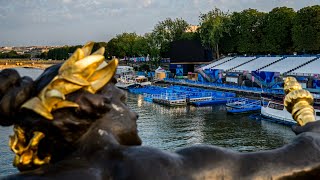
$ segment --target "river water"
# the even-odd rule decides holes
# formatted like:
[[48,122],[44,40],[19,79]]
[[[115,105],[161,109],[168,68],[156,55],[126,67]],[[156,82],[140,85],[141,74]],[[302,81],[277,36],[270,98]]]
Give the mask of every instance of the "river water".
[[[272,149],[279,147],[291,141],[295,136],[289,127],[250,117],[251,114],[231,115],[226,113],[225,105],[205,107],[195,107],[191,106],[181,107],[168,107],[143,101],[142,95],[135,95],[128,93],[128,106],[139,114],[138,125],[139,134],[143,142],[143,146],[151,146],[170,151],[174,151],[181,148],[198,144],[207,144],[220,146],[243,152],[248,152]],[[12,127],[0,127],[0,176],[8,175],[17,172],[12,165],[13,153],[9,150],[8,143],[8,137],[12,132]],[[27,69],[20,69],[19,73],[35,77],[42,71]]]

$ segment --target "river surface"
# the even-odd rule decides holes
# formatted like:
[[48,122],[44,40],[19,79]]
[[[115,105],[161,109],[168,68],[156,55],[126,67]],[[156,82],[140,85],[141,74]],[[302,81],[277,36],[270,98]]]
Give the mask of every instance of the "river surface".
[[[291,141],[295,136],[289,127],[258,119],[248,117],[252,114],[231,115],[226,113],[225,105],[205,107],[195,107],[191,106],[183,107],[168,107],[143,101],[142,95],[135,95],[128,93],[128,106],[139,114],[138,125],[139,134],[143,142],[143,146],[151,146],[169,151],[174,151],[181,148],[198,144],[207,144],[220,146],[243,152],[248,152],[259,151],[277,148]],[[12,166],[13,154],[9,149],[8,144],[8,137],[12,132],[12,127],[0,127],[0,176],[9,175],[18,171]],[[41,72],[29,69],[23,69],[20,73],[31,76],[36,76]]]

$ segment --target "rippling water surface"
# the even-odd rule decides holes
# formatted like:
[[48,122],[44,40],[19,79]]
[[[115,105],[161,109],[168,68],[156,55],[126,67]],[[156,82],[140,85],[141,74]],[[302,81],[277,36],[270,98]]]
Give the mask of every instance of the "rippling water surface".
[[[195,107],[191,106],[183,107],[168,107],[148,102],[144,102],[141,95],[128,94],[128,106],[139,114],[138,125],[139,133],[143,141],[143,145],[156,147],[164,150],[173,151],[179,148],[185,147],[197,144],[208,144],[221,146],[244,152],[247,151],[256,151],[272,149],[279,147],[287,143],[293,139],[294,135],[289,127],[261,120],[255,120],[249,117],[250,114],[234,115],[227,114],[225,106]],[[12,166],[13,153],[9,150],[8,143],[8,137],[12,132],[12,127],[0,127],[0,175],[8,175],[17,172]],[[30,75],[30,69],[23,73]],[[40,72],[31,72],[35,76]]]
[[294,135],[290,128],[285,126],[266,121],[249,118],[250,114],[232,115],[227,113],[224,105],[205,107],[195,107],[191,106],[183,107],[168,107],[148,102],[144,102],[141,95],[136,95],[128,94],[128,105],[140,115],[138,122],[139,133],[143,141],[143,145],[155,147],[166,150],[173,151],[179,148],[203,143],[207,144],[216,145],[233,149],[239,151],[256,151],[272,149],[284,145],[293,139]]

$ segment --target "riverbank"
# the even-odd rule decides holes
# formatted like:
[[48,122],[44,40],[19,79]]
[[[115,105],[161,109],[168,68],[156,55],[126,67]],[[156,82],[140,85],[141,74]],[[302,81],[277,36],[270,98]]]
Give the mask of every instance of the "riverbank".
[[64,62],[63,60],[35,60],[17,59],[0,59],[0,69],[15,68],[19,67],[24,68],[31,68],[44,69],[53,65],[58,64]]

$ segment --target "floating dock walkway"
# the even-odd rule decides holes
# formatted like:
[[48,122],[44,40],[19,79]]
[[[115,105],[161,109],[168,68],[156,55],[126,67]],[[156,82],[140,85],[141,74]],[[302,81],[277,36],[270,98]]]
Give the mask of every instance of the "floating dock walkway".
[[223,92],[219,91],[193,87],[185,86],[174,85],[174,86],[165,87],[153,86],[147,86],[139,88],[129,88],[129,92],[136,94],[143,94],[145,101],[158,103],[170,106],[180,106],[190,104],[197,106],[202,106],[216,104],[226,103],[228,98],[233,98],[237,95],[235,93],[227,92]]
[[259,100],[250,99],[246,98],[233,98],[235,99],[230,99],[226,104],[228,114],[229,113],[235,114],[246,113],[258,111],[261,111],[261,101]]
[[[181,106],[189,104],[196,106],[208,106],[218,104],[227,104],[228,102],[237,100],[236,95],[255,98],[256,99],[260,99],[261,93],[266,92],[274,94],[283,94],[283,90],[273,89],[264,89],[253,87],[240,86],[223,84],[213,83],[206,83],[188,80],[181,80],[165,78],[162,82],[171,85],[166,87],[154,86],[147,86],[139,88],[130,88],[129,92],[136,94],[143,94],[145,101],[158,103],[170,106]],[[259,102],[257,100],[251,101],[242,101],[248,106],[244,107],[234,107],[229,113],[241,113],[253,111],[258,111],[261,106],[254,103],[258,103]]]
[[167,78],[162,81],[164,83],[175,85],[181,85],[185,86],[202,88],[215,90],[231,92],[235,93],[239,95],[253,97],[260,98],[260,94],[263,93],[280,94],[284,94],[283,90],[279,89],[265,89],[254,87],[239,86],[235,85],[231,85],[215,83],[200,82],[196,81],[186,80],[181,80],[169,78]]

